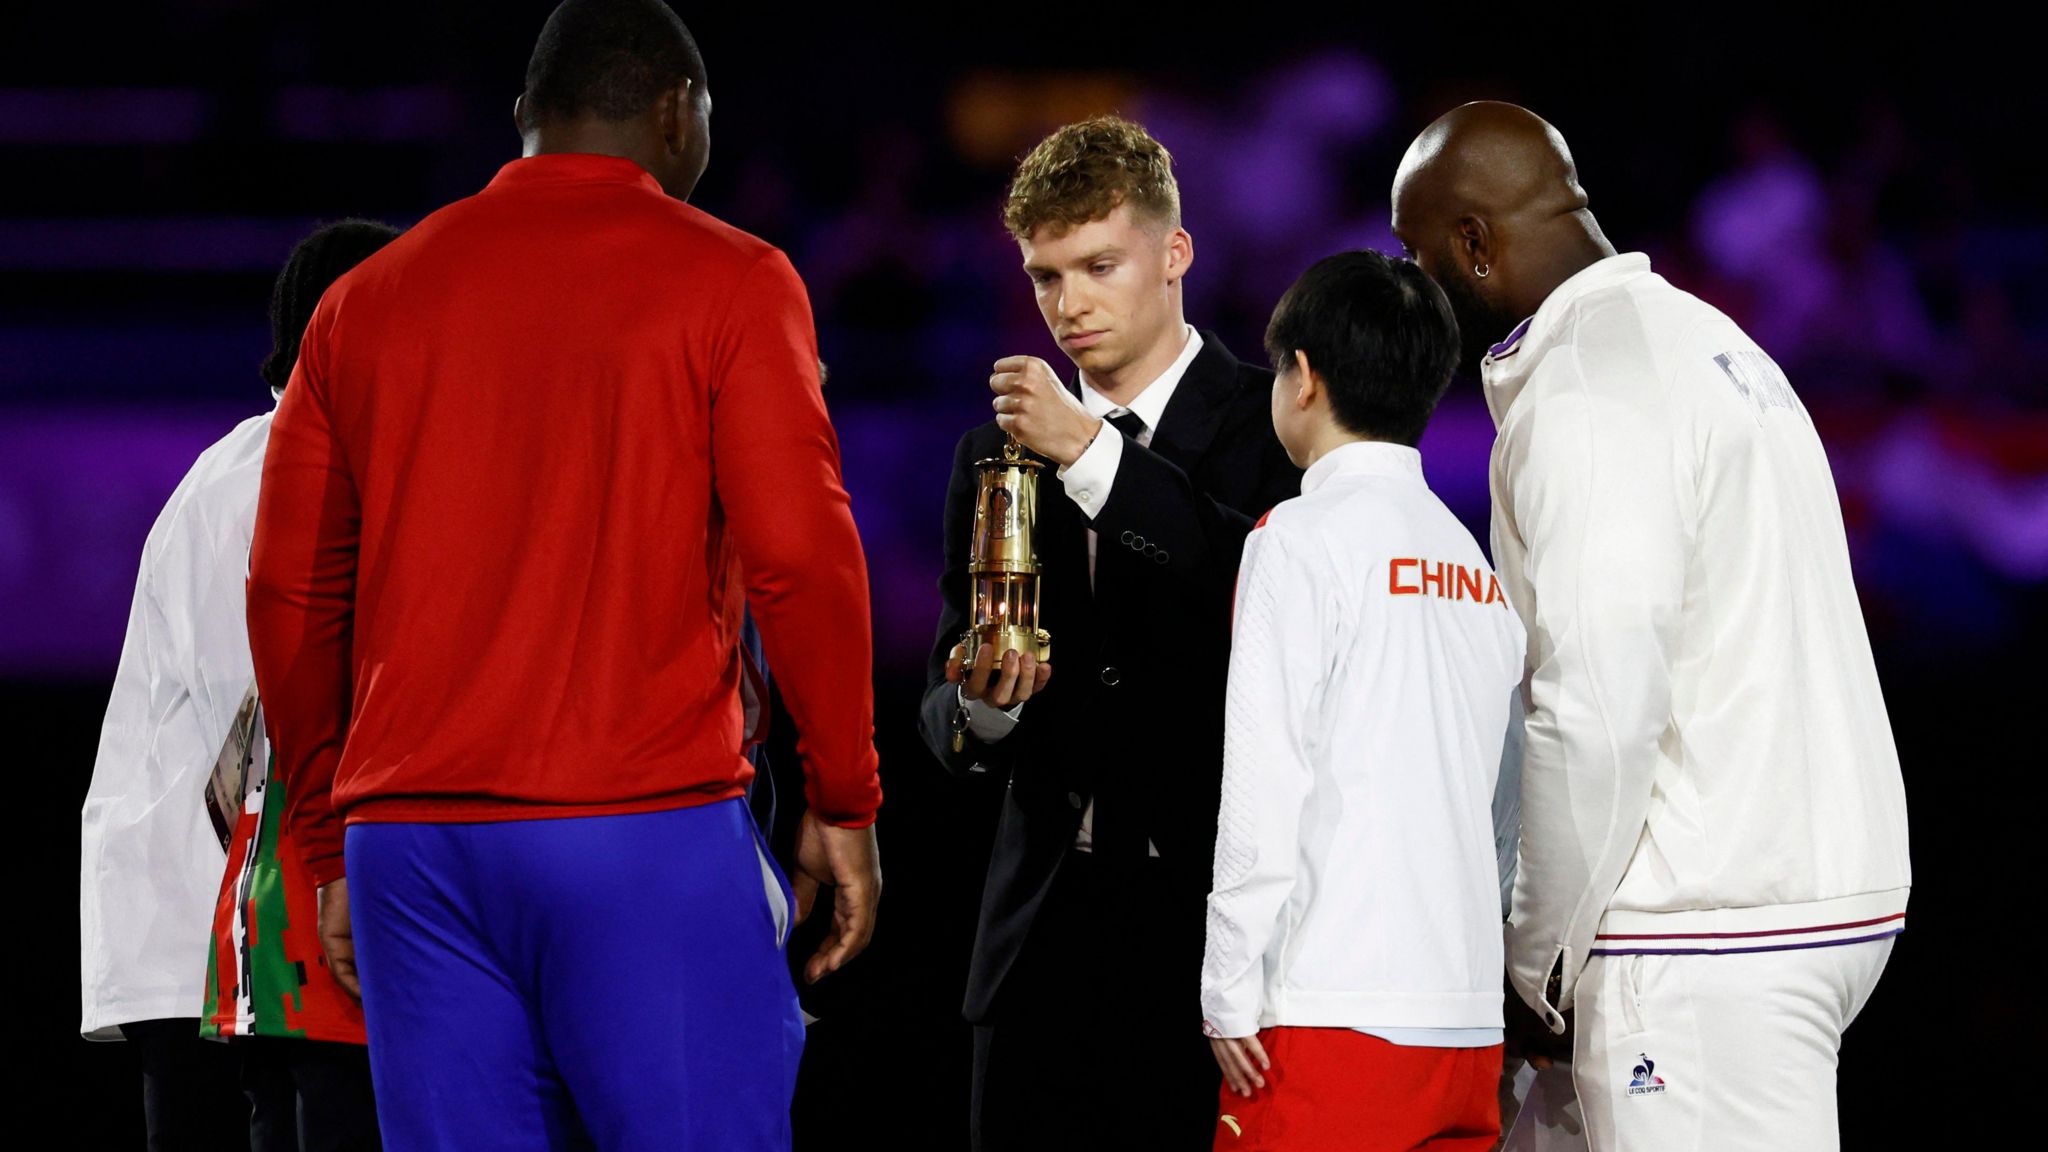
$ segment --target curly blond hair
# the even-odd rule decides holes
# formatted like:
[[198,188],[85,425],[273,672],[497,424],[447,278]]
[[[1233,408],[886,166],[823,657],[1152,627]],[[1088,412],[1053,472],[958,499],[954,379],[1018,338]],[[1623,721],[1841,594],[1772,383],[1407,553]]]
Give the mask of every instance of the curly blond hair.
[[1051,227],[1055,235],[1104,217],[1126,202],[1135,213],[1172,229],[1180,226],[1179,194],[1170,153],[1139,124],[1114,116],[1103,116],[1063,126],[1038,144],[1020,163],[1010,185],[1003,216],[1006,227],[1018,240],[1027,240],[1042,227]]

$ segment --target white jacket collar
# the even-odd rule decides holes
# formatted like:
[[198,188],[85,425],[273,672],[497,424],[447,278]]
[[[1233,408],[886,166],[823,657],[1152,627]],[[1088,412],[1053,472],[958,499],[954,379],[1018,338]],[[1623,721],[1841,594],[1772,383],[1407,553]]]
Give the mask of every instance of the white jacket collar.
[[1410,479],[1417,483],[1424,483],[1424,477],[1419,452],[1416,448],[1384,441],[1355,441],[1338,446],[1316,460],[1304,474],[1301,487],[1303,494],[1310,493],[1340,474],[1374,474]]
[[1553,290],[1533,316],[1524,320],[1500,343],[1493,346],[1480,365],[1487,405],[1498,428],[1546,346],[1557,338],[1561,318],[1578,298],[1651,271],[1648,255],[1641,253],[1622,253],[1599,260],[1576,273]]

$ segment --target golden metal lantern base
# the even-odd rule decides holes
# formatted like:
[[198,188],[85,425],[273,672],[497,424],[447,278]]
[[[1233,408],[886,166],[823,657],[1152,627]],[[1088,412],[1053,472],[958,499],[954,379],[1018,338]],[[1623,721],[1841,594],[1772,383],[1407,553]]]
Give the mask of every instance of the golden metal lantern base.
[[1049,663],[1051,638],[1049,632],[1043,629],[1028,629],[1014,626],[1004,627],[983,626],[970,629],[963,634],[961,642],[965,647],[964,666],[972,666],[981,645],[985,644],[994,645],[997,655],[991,663],[999,663],[1002,654],[1012,650],[1031,655],[1040,663]]

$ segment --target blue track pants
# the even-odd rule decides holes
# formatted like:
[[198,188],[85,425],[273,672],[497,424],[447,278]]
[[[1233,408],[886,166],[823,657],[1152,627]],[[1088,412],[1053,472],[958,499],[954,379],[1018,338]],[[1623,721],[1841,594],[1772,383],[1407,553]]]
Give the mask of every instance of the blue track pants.
[[742,800],[648,814],[476,824],[360,824],[348,828],[346,848],[351,907],[380,1124],[390,1152],[451,1149],[784,1150],[790,1145],[790,1106],[804,1037],[797,1001],[782,954],[792,902]]

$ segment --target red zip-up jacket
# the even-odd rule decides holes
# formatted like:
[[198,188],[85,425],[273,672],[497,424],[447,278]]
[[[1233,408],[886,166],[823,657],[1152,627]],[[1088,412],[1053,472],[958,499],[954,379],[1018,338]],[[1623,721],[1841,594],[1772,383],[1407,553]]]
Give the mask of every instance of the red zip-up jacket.
[[268,443],[250,567],[248,617],[257,680],[310,877],[321,886],[343,875],[342,822],[473,822],[650,812],[741,796],[752,769],[743,754],[738,637],[748,601],[799,734],[811,811],[844,828],[871,823],[880,801],[872,723],[871,636],[865,565],[820,388],[814,329],[803,284],[779,250],[663,194],[653,177],[625,158],[560,153],[514,160],[480,193],[437,212],[333,285],[316,308]]

